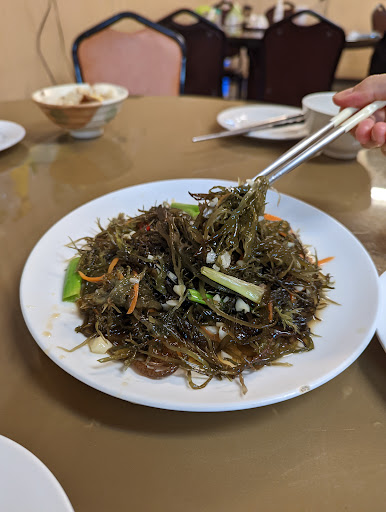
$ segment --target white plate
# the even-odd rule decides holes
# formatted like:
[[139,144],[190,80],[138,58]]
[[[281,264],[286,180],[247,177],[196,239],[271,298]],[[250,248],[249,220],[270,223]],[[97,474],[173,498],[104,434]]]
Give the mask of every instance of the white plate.
[[[257,105],[229,108],[218,114],[217,121],[222,127],[229,130],[241,128],[248,125],[264,121],[270,118],[285,115],[293,115],[302,113],[301,108],[279,105],[266,104],[262,105]],[[259,139],[268,140],[297,140],[309,136],[304,123],[299,123],[286,126],[266,129],[248,133],[246,136]]]
[[28,258],[22,275],[20,291],[21,307],[27,326],[38,344],[53,361],[71,375],[94,388],[128,401],[165,409],[192,411],[221,411],[251,408],[286,400],[317,387],[333,378],[354,362],[368,344],[375,332],[379,293],[378,274],[370,257],[358,240],[342,225],[321,211],[289,196],[281,195],[280,204],[276,193],[269,190],[267,212],[289,220],[294,230],[300,230],[302,241],[317,248],[319,258],[331,256],[336,257],[324,267],[336,279],[336,286],[329,296],[341,305],[329,305],[322,313],[323,320],[314,326],[316,348],[312,351],[286,357],[291,367],[271,366],[245,376],[248,393],[242,397],[238,382],[213,381],[203,390],[190,390],[183,376],[173,375],[158,382],[138,375],[132,370],[122,371],[121,365],[113,362],[102,364],[97,362],[98,356],[85,347],[71,353],[64,352],[60,347],[72,348],[83,341],[85,337],[73,331],[81,322],[75,305],[61,302],[64,272],[69,258],[73,257],[74,251],[65,246],[68,242],[86,236],[93,236],[98,232],[95,221],[99,217],[103,226],[121,211],[134,216],[139,208],[148,208],[165,200],[177,199],[181,202],[193,202],[188,192],[205,192],[215,184],[232,185],[229,181],[200,179],[194,180],[180,179],[143,184],[117,191],[94,200],[70,213],[52,227],[39,241]]
[[26,132],[24,128],[20,125],[16,123],[4,120],[0,120],[0,151],[4,150],[16,144],[21,141],[24,137]]
[[386,351],[386,272],[384,272],[379,279],[380,280],[381,296],[379,312],[377,326],[377,335],[385,351]]
[[38,458],[25,448],[4,436],[0,436],[0,510],[4,512],[74,512],[69,500],[63,489],[52,473]]

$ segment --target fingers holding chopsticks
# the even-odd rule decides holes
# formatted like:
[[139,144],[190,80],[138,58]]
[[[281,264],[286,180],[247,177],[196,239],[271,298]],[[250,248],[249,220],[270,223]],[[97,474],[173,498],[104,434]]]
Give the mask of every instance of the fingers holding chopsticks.
[[[334,102],[342,108],[353,107],[361,108],[374,101],[381,100],[386,100],[386,73],[379,75],[373,75],[367,78],[354,87],[337,93],[334,97]],[[374,115],[358,124],[351,132],[364,148],[375,148],[380,147],[386,155],[386,108],[377,111]]]

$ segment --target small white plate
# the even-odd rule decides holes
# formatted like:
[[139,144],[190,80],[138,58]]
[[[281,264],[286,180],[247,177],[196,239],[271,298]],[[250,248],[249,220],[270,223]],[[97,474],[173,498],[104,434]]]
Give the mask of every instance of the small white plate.
[[74,512],[70,502],[67,496],[57,480],[47,467],[34,455],[19,444],[3,436],[0,436],[0,511],[5,512]]
[[[292,115],[301,114],[302,110],[299,108],[288,106],[268,104],[256,105],[229,108],[218,114],[217,121],[222,127],[229,130],[242,128],[248,125],[264,121],[270,118],[285,115]],[[308,136],[308,132],[305,127],[305,123],[299,123],[281,127],[273,128],[251,132],[245,136],[265,140],[298,140]]]
[[16,123],[10,121],[0,120],[0,151],[7,149],[11,147],[21,141],[24,137],[26,132],[24,128],[20,125]]
[[386,271],[379,278],[380,282],[381,294],[381,302],[379,310],[377,328],[377,334],[378,338],[384,349],[386,352]]
[[359,357],[375,333],[379,298],[379,277],[373,262],[361,243],[341,224],[323,212],[305,203],[285,195],[268,190],[266,212],[288,220],[295,231],[299,231],[303,243],[317,249],[319,259],[334,256],[333,260],[325,265],[324,270],[333,276],[335,284],[329,295],[337,304],[331,304],[321,312],[322,320],[313,326],[315,349],[309,352],[290,355],[284,359],[293,366],[270,366],[244,376],[248,393],[242,397],[238,382],[213,381],[203,390],[191,390],[183,376],[176,374],[164,379],[155,381],[139,375],[129,368],[125,373],[121,365],[113,362],[103,364],[98,363],[99,355],[91,353],[87,345],[71,353],[63,351],[62,347],[70,349],[84,341],[84,336],[74,331],[81,321],[76,305],[61,300],[65,270],[74,252],[68,245],[69,241],[95,235],[98,231],[96,219],[104,226],[121,211],[132,216],[141,210],[174,198],[181,202],[193,202],[189,192],[205,192],[215,185],[231,186],[233,182],[209,179],[179,179],[142,184],[117,191],[93,200],[70,213],[54,225],[39,241],[29,256],[23,271],[20,288],[21,309],[28,328],[41,349],[59,366],[71,375],[94,388],[124,400],[158,408],[187,411],[226,411],[258,407],[289,399],[316,388],[339,374]]

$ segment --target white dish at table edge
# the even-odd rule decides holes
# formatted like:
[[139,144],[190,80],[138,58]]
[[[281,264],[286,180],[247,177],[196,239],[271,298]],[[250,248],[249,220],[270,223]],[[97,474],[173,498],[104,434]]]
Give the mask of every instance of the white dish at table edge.
[[24,127],[14,122],[4,120],[0,120],[0,151],[7,149],[15,145],[22,140],[25,136],[26,132]]
[[[271,118],[283,115],[294,115],[302,113],[302,109],[295,107],[271,104],[264,104],[262,105],[253,105],[237,107],[232,107],[221,112],[217,116],[217,121],[219,125],[228,130],[236,129],[256,123],[265,121]],[[308,132],[305,127],[305,123],[297,123],[285,126],[249,132],[246,136],[251,138],[255,138],[265,140],[297,140],[308,136]]]
[[380,276],[381,298],[379,312],[377,326],[377,335],[381,344],[386,352],[386,271]]
[[5,512],[19,512],[23,511],[34,512],[74,512],[70,502],[63,489],[53,474],[39,459],[23,446],[8,438],[0,435],[0,511]]
[[320,313],[322,320],[313,326],[315,349],[306,353],[287,356],[285,362],[292,363],[290,367],[272,366],[244,375],[248,393],[242,397],[238,381],[213,381],[203,390],[191,390],[182,376],[175,375],[156,381],[140,376],[130,369],[123,373],[121,365],[113,362],[102,364],[97,362],[98,356],[85,347],[69,354],[58,347],[72,348],[83,341],[84,336],[73,331],[81,322],[76,306],[61,301],[64,274],[69,260],[76,252],[65,246],[68,242],[86,236],[93,236],[97,233],[96,218],[104,225],[120,212],[135,216],[139,208],[147,208],[165,201],[193,202],[188,192],[204,192],[216,185],[231,186],[234,182],[221,180],[199,179],[192,180],[182,179],[161,181],[139,185],[116,191],[91,201],[70,213],[54,225],[40,240],[32,251],[25,265],[20,286],[20,297],[23,316],[32,335],[43,351],[59,366],[76,378],[94,388],[127,401],[163,409],[210,412],[244,409],[267,405],[289,399],[316,388],[332,379],[353,363],[366,347],[375,332],[379,293],[378,274],[370,257],[361,244],[345,227],[323,212],[305,203],[285,195],[280,195],[280,203],[276,192],[268,191],[266,211],[290,221],[293,230],[299,230],[302,241],[317,249],[319,259],[334,255],[334,259],[325,265],[324,271],[333,274],[336,284],[329,296],[341,305],[330,305]]

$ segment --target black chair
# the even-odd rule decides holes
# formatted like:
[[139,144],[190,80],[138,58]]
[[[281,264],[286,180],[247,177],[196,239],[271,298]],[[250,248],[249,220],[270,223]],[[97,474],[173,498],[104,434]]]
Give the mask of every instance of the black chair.
[[[186,52],[185,44],[182,36],[133,12],[121,12],[107,19],[79,35],[74,42],[72,52],[76,81],[93,83],[98,82],[108,82],[127,87],[132,95],[177,95],[183,93],[185,84]],[[130,19],[141,25],[141,29],[134,32],[129,32],[114,30],[111,26],[124,19]]]
[[[330,90],[334,79],[335,71],[345,44],[345,33],[341,28],[317,13],[309,10],[305,10],[296,13],[269,27],[264,36],[261,49],[249,50],[250,62],[248,84],[248,99],[262,100],[268,102],[299,106],[303,97],[310,93]],[[296,24],[297,17],[304,15],[315,20],[315,24],[305,26]]]
[[386,9],[383,4],[378,4],[372,13],[371,20],[372,30],[378,32],[383,35],[386,31]]
[[[182,35],[185,41],[186,49],[186,71],[185,94],[213,96],[222,96],[223,63],[225,54],[226,37],[221,29],[195,12],[188,9],[181,9],[174,12],[158,21],[159,24],[169,29]],[[184,24],[176,21],[183,16],[188,16],[194,23]]]

